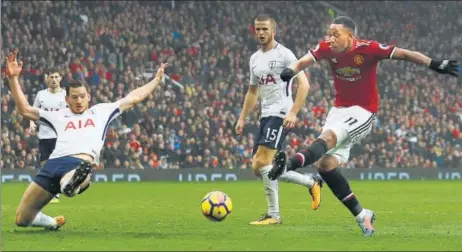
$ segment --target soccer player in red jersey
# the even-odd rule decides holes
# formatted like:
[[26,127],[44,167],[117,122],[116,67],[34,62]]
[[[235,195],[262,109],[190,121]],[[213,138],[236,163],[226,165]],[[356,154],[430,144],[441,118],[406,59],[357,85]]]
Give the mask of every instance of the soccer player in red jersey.
[[385,59],[403,60],[427,66],[431,69],[442,74],[448,74],[458,77],[458,66],[456,61],[446,60],[440,61],[431,59],[421,53],[379,43],[372,40],[361,40],[356,37],[356,25],[350,18],[342,16],[334,19],[328,30],[327,36],[315,48],[288,68],[284,69],[281,74],[281,79],[285,81],[289,80],[299,72],[311,64],[321,60],[329,61],[333,77],[336,94],[334,107],[330,109],[320,136],[306,149],[289,158],[283,151],[277,152],[274,158],[274,165],[268,176],[272,179],[276,179],[284,172],[310,165],[318,161],[316,167],[319,173],[334,194],[352,213],[365,236],[372,236],[374,232],[373,223],[375,219],[375,213],[368,209],[362,208],[351,189],[347,180],[336,167],[348,161],[350,150],[353,144],[360,142],[369,134],[376,117],[379,101],[376,73],[378,62]]

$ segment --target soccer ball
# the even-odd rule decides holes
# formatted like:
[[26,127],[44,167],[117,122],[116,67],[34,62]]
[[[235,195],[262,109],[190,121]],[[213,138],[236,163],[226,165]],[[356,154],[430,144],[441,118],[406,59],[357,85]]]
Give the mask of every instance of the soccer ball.
[[201,210],[204,216],[210,220],[215,221],[222,221],[231,213],[232,209],[232,202],[229,196],[224,193],[220,191],[212,191],[203,198],[201,202]]

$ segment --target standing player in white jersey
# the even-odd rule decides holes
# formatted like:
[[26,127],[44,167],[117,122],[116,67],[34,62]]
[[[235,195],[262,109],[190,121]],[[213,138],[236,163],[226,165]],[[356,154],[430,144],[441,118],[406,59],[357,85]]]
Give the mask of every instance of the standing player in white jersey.
[[22,64],[17,62],[17,50],[8,55],[6,61],[6,74],[8,78],[12,95],[20,114],[24,117],[47,125],[55,131],[57,136],[56,147],[24,193],[16,212],[16,225],[23,227],[44,227],[48,229],[57,229],[66,223],[65,219],[61,216],[53,218],[41,212],[44,206],[58,193],[71,197],[81,193],[87,189],[90,183],[91,167],[93,163],[97,164],[109,124],[124,111],[145,100],[162,81],[164,69],[168,64],[162,64],[154,79],[145,85],[134,90],[125,97],[113,103],[101,103],[89,108],[90,97],[88,85],[78,81],[71,80],[66,88],[66,99],[69,109],[57,111],[47,111],[30,106],[19,84],[19,76],[22,69]]
[[[261,48],[250,57],[250,86],[246,95],[242,111],[236,126],[236,134],[242,134],[246,118],[250,110],[254,108],[258,99],[258,92],[260,90],[261,102],[260,131],[256,136],[252,162],[252,169],[255,175],[262,178],[268,206],[268,211],[264,216],[249,224],[256,225],[282,224],[279,211],[278,192],[278,181],[271,181],[268,177],[268,173],[272,167],[272,160],[277,150],[284,148],[284,140],[287,134],[295,125],[297,113],[304,104],[309,90],[309,82],[303,73],[295,77],[299,85],[297,95],[294,103],[291,90],[292,80],[285,82],[281,80],[279,76],[282,70],[298,60],[292,51],[275,41],[276,23],[274,19],[267,15],[259,15],[255,20],[255,27],[258,40]],[[320,206],[321,181],[317,178],[291,171],[280,176],[279,180],[307,186],[312,197],[312,207],[314,211]]]
[[268,175],[273,180],[289,171],[312,164],[318,161],[317,168],[322,178],[334,194],[353,215],[365,236],[372,236],[374,232],[373,223],[375,219],[375,212],[361,207],[347,180],[336,167],[347,162],[352,145],[364,139],[370,132],[378,110],[379,98],[377,87],[377,66],[379,61],[386,59],[403,60],[427,66],[438,73],[458,76],[458,67],[455,61],[445,60],[441,61],[432,59],[418,52],[381,44],[372,40],[361,40],[356,37],[356,25],[350,18],[341,16],[334,19],[328,30],[327,37],[305,56],[282,72],[281,79],[286,80],[291,79],[299,71],[319,60],[329,61],[336,91],[335,105],[329,112],[321,134],[311,146],[288,159],[284,152],[278,152],[275,157],[275,165]]
[[[46,111],[58,111],[67,107],[67,104],[65,100],[66,92],[61,86],[62,77],[58,69],[53,68],[48,71],[48,76],[45,77],[48,88],[38,92],[35,98],[33,106]],[[43,165],[54,149],[56,144],[56,135],[55,131],[46,125],[40,125],[37,135],[39,139],[39,156],[41,165]],[[36,131],[36,125],[34,121],[30,121],[30,128],[31,132]],[[59,194],[57,194],[49,203],[59,203]]]

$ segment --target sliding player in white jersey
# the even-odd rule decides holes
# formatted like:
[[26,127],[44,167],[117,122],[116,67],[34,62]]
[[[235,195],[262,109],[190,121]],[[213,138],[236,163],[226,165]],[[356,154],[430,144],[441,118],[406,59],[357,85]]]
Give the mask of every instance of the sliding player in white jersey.
[[[57,111],[68,108],[65,100],[66,92],[61,86],[62,77],[57,68],[53,68],[48,71],[48,76],[45,77],[48,88],[40,91],[36,95],[33,106],[46,111]],[[39,138],[39,156],[41,165],[43,165],[50,156],[55,147],[57,137],[55,131],[46,125],[40,125],[36,136]],[[31,133],[35,131],[37,127],[35,123],[31,119],[30,124]],[[56,194],[54,198],[49,203],[59,203],[59,194]]]
[[[272,167],[272,160],[277,150],[282,150],[284,146],[284,140],[288,133],[295,125],[297,113],[304,104],[309,90],[309,84],[306,76],[302,73],[295,77],[299,85],[295,103],[292,99],[292,80],[286,83],[279,78],[282,70],[298,60],[292,51],[275,41],[276,23],[274,19],[267,15],[259,15],[255,20],[255,27],[258,39],[261,48],[250,57],[250,86],[246,95],[242,111],[236,126],[236,134],[242,134],[246,118],[250,110],[255,107],[258,97],[258,90],[260,91],[261,103],[260,129],[256,137],[253,153],[252,168],[255,175],[262,178],[269,211],[259,219],[250,223],[252,225],[258,225],[281,224],[278,199],[278,183],[269,179],[268,174]],[[316,210],[320,204],[320,196],[322,183],[320,179],[295,172],[287,172],[281,176],[279,180],[307,186],[312,197],[312,209]]]
[[134,90],[125,97],[113,103],[101,103],[89,108],[90,96],[88,86],[80,81],[71,81],[66,88],[66,100],[69,110],[47,111],[30,106],[19,84],[19,76],[22,69],[22,64],[17,62],[17,50],[7,56],[6,63],[6,74],[8,78],[11,92],[19,112],[24,117],[47,125],[54,130],[57,135],[56,147],[36,176],[24,193],[16,213],[16,225],[23,227],[34,226],[49,229],[57,229],[66,223],[65,219],[61,216],[53,218],[42,213],[43,208],[56,194],[61,192],[67,196],[72,197],[86,190],[90,184],[91,165],[98,162],[101,150],[103,146],[106,132],[110,123],[124,111],[147,98],[162,81],[164,69],[168,64],[162,64],[154,79],[145,85]]

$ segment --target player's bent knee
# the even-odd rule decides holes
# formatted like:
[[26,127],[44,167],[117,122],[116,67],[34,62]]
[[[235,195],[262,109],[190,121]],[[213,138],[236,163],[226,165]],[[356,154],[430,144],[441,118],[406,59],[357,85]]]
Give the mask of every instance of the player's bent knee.
[[268,161],[267,163],[266,160],[260,157],[256,156],[255,155],[252,161],[252,170],[254,174],[258,177],[260,177],[261,176],[260,171],[261,168],[267,165],[268,165]]
[[336,157],[331,155],[324,155],[317,163],[316,165],[316,169],[320,172],[326,172],[334,169],[337,168],[339,163]]
[[32,216],[31,210],[22,204],[20,204],[16,210],[15,221],[16,226],[23,227],[25,227],[30,226],[35,216]]
[[262,166],[261,161],[254,156],[254,158],[252,160],[252,165],[251,165],[253,173],[258,177],[261,177],[260,170],[260,169]]
[[268,148],[268,147],[260,145],[257,150],[257,151],[253,157],[252,162],[252,170],[254,174],[258,177],[261,177],[260,170],[260,169],[264,167],[272,164],[272,160],[276,152],[276,150]]
[[26,227],[30,226],[33,220],[32,218],[27,218],[26,215],[19,210],[16,212],[15,221],[15,225],[19,227]]
[[330,149],[334,148],[337,144],[337,136],[335,131],[333,130],[328,130],[323,133],[322,134],[320,137],[321,138],[327,143],[328,149]]

